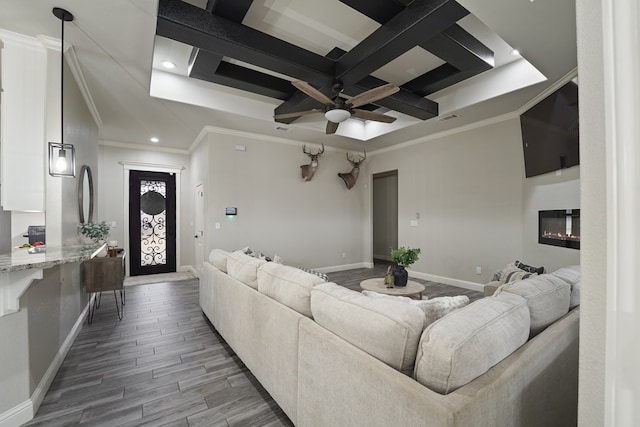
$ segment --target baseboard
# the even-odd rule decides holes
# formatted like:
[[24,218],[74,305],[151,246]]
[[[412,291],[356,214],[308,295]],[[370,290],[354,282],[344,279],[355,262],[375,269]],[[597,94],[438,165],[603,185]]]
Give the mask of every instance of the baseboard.
[[29,399],[1,414],[0,415],[0,427],[17,427],[33,419],[58,371],[73,343],[79,333],[87,313],[91,299],[85,307],[54,357],[52,361]]
[[29,399],[25,401],[1,414],[0,415],[0,427],[17,427],[33,419],[35,411],[33,409],[32,401],[33,400]]
[[451,278],[424,273],[408,270],[409,277],[412,277],[424,280],[432,281],[475,291],[484,292],[484,284],[482,284]]
[[196,270],[193,266],[189,265],[184,265],[186,266],[181,266],[176,270],[179,272],[185,272],[187,271],[192,273],[195,277],[199,277],[199,276]]
[[340,271],[362,268],[373,268],[373,262],[360,262],[362,263],[347,264],[343,265],[331,266],[325,267],[313,268],[313,270],[324,273],[328,273]]

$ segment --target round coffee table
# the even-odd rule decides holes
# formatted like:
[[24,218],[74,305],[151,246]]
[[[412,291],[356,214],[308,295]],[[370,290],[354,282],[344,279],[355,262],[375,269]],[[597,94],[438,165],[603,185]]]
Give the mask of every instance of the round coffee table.
[[408,280],[406,287],[397,287],[387,288],[384,283],[384,278],[364,279],[360,284],[361,290],[368,290],[383,294],[397,296],[405,296],[417,299],[421,299],[422,293],[425,289],[424,285],[415,281]]

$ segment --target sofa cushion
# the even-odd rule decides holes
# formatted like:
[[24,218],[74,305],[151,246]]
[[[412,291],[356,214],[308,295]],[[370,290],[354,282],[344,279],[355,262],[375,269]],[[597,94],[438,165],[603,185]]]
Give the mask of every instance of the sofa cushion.
[[333,283],[325,283],[314,287],[311,292],[311,310],[315,321],[320,325],[392,367],[408,375],[412,373],[418,342],[424,326],[424,312],[417,307],[398,301],[380,298],[371,298]]
[[264,260],[258,259],[245,254],[241,251],[236,251],[228,255],[227,260],[227,272],[229,276],[256,289],[257,289],[257,271],[260,266],[267,262]]
[[566,282],[559,278],[550,274],[547,274],[533,277],[520,281],[507,284],[498,289],[497,294],[505,292],[516,294],[521,296],[527,300],[531,319],[531,337],[535,336],[556,320],[565,315],[569,311],[570,291],[570,286]]
[[463,296],[438,297],[431,299],[427,299],[417,300],[407,297],[389,295],[378,293],[373,291],[363,290],[362,293],[368,297],[379,298],[384,298],[403,302],[407,304],[415,305],[423,311],[425,315],[425,327],[442,317],[455,310],[469,304],[469,300],[468,296]]
[[529,335],[530,319],[526,299],[514,294],[503,293],[497,296],[480,299],[438,320],[425,329],[421,337],[417,353],[414,374],[416,380],[432,390],[442,394],[448,394],[483,374],[517,349],[527,341]]
[[227,271],[227,258],[230,253],[221,249],[213,249],[209,255],[209,263],[211,264],[220,270],[226,273]]
[[560,278],[566,282],[571,286],[570,305],[570,309],[572,309],[580,304],[580,290],[581,274],[580,265],[574,265],[561,268],[550,274]]
[[306,272],[294,267],[273,263],[266,263],[259,268],[257,277],[258,291],[272,298],[306,316],[311,317],[310,297],[312,288],[318,284],[327,282],[324,279],[311,273]]

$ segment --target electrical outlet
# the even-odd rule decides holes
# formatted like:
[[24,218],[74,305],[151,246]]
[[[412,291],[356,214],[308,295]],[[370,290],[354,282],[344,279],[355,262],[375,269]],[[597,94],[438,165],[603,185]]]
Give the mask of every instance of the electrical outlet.
[[410,222],[410,226],[413,227],[417,227],[418,225],[418,221],[416,220],[411,220]]
[[216,222],[215,225],[215,229],[220,229],[221,227],[220,222]]
[[479,267],[476,267],[476,275],[480,275],[482,274],[482,270],[481,267],[477,266]]
[[345,259],[346,259],[347,254],[345,253],[347,252],[343,252],[342,254],[342,258]]
[[116,223],[117,222],[113,221],[110,223],[110,227],[112,228],[116,228]]

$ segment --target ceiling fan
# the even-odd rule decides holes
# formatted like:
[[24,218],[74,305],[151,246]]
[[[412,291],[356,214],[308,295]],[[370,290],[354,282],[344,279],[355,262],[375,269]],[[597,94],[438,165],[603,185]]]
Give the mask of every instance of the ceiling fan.
[[[371,103],[400,91],[398,87],[392,84],[386,84],[362,93],[351,98],[345,99],[340,96],[343,86],[341,82],[336,82],[332,88],[335,94],[333,100],[306,82],[302,81],[292,81],[293,86],[309,96],[327,106],[324,114],[327,121],[326,134],[335,134],[339,124],[351,117],[387,123],[393,123],[397,118],[383,114],[356,108],[363,105]],[[298,117],[323,111],[319,109],[313,109],[311,110],[279,114],[274,116],[275,119],[282,119]]]

